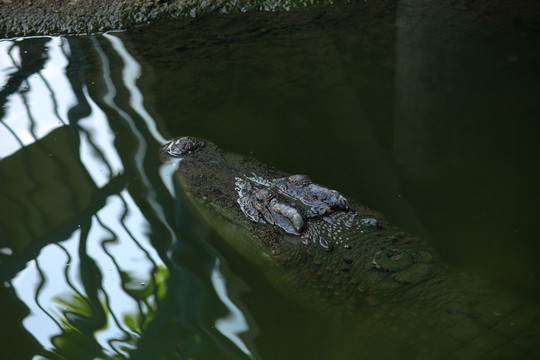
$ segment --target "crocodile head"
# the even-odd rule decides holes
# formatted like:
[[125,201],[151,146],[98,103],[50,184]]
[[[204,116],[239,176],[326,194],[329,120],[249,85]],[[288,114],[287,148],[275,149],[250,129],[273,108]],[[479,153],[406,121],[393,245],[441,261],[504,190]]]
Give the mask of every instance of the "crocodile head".
[[[229,244],[251,260],[257,263],[274,263],[274,258],[272,248],[276,248],[273,243],[271,231],[253,228],[253,220],[244,214],[238,202],[237,178],[241,178],[248,174],[257,173],[272,177],[279,177],[284,175],[274,169],[265,166],[250,158],[220,150],[216,145],[209,141],[193,137],[179,137],[171,140],[160,147],[159,155],[162,162],[178,162],[178,168],[174,175],[176,188],[179,193],[179,199],[192,205],[205,219]],[[257,195],[261,205],[264,201],[262,192]],[[263,231],[269,232],[264,236],[260,236]],[[258,231],[258,236],[254,235]]]
[[377,227],[377,219],[359,217],[359,212],[349,211],[349,201],[338,192],[314,183],[305,175],[289,175],[248,157],[220,150],[212,142],[192,137],[180,137],[171,140],[160,148],[160,159],[165,162],[175,159],[181,159],[178,170],[175,174],[176,182],[210,223],[221,233],[227,233],[224,238],[237,248],[249,249],[272,259],[278,258],[284,251],[284,247],[289,247],[286,251],[289,255],[292,248],[301,248],[310,245],[329,253],[337,245],[347,246],[345,237],[337,236],[343,228],[361,224]]

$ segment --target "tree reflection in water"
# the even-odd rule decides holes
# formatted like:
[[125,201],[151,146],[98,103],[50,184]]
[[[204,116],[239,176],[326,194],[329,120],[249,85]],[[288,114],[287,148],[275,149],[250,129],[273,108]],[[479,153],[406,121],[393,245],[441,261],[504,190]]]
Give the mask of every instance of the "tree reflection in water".
[[[193,245],[182,243],[173,227],[173,215],[163,209],[174,209],[174,199],[166,185],[171,169],[161,171],[156,149],[164,140],[151,116],[146,112],[143,98],[136,81],[141,75],[140,65],[130,56],[119,37],[109,34],[77,39],[59,37],[0,41],[0,219],[0,275],[4,285],[0,294],[3,304],[4,324],[0,325],[3,346],[12,343],[7,356],[12,358],[85,359],[105,359],[142,358],[150,352],[157,358],[188,358],[221,348],[225,357],[250,357],[249,351],[236,334],[247,329],[243,315],[226,296],[216,261],[202,246],[188,251],[199,252],[208,264],[206,280],[179,265],[171,257],[172,249]],[[209,299],[217,304],[214,319],[217,325],[234,312],[235,330],[226,332],[223,326],[210,329],[201,329],[199,324],[180,323],[175,319],[186,319],[208,304],[187,301],[191,290],[210,284],[220,291]],[[171,333],[161,344],[138,346],[145,337],[153,338],[164,332]],[[168,291],[172,283],[179,283],[183,278],[184,291]],[[173,329],[157,325],[150,331],[152,321],[161,316],[160,324],[174,324]]]

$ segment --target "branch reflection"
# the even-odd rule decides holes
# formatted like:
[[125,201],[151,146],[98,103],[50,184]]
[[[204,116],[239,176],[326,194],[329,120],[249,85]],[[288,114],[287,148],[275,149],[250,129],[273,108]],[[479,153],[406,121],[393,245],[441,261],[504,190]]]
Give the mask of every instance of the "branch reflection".
[[[174,198],[169,183],[172,169],[161,170],[156,149],[164,140],[155,121],[145,109],[143,96],[136,84],[142,69],[116,35],[107,34],[86,38],[41,38],[0,41],[0,233],[0,277],[4,284],[0,297],[19,306],[0,328],[15,328],[12,338],[17,339],[19,346],[10,354],[13,358],[82,359],[109,359],[142,358],[156,347],[143,345],[158,332],[168,331],[161,319],[179,318],[190,319],[192,314],[204,312],[209,300],[216,311],[214,322],[219,325],[200,330],[199,320],[174,325],[182,339],[172,337],[161,345],[163,358],[183,358],[206,354],[210,349],[237,358],[250,357],[250,351],[237,335],[249,329],[241,312],[228,298],[223,278],[219,275],[219,264],[203,245],[190,244],[179,238],[174,228],[174,214],[164,209],[174,209]],[[200,253],[208,265],[208,273],[202,277],[177,262],[172,250],[181,247]],[[207,300],[192,302],[191,291],[216,288]],[[228,330],[226,318],[243,325]],[[185,286],[182,292],[171,291],[170,286]]]

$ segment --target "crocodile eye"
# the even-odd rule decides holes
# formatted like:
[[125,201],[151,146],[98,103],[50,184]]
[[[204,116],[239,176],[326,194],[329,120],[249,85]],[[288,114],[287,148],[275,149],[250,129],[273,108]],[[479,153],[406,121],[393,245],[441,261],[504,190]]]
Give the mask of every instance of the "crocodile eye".
[[182,138],[177,138],[171,141],[167,147],[167,153],[172,156],[178,157],[186,154],[190,154],[197,150],[205,145],[204,141],[198,139],[193,137],[180,137]]
[[302,175],[298,174],[296,175],[292,175],[288,177],[287,181],[292,184],[295,185],[299,185],[297,186],[311,184],[312,182],[308,175]]

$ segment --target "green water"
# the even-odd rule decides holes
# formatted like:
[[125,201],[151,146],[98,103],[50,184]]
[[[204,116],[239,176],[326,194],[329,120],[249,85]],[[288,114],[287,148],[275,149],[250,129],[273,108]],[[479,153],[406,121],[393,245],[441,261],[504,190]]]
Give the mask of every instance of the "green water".
[[[207,138],[227,150],[245,154],[290,173],[302,173],[385,214],[392,223],[429,241],[452,270],[469,272],[528,302],[540,301],[539,235],[540,171],[538,137],[540,113],[540,35],[535,18],[519,6],[446,5],[435,2],[428,7],[394,2],[368,2],[313,11],[208,16],[200,19],[172,21],[105,35],[7,40],[0,42],[0,345],[4,359],[261,359],[370,358],[368,346],[385,348],[392,340],[380,338],[374,342],[337,332],[335,323],[291,300],[267,282],[256,267],[220,243],[220,238],[195,214],[189,213],[175,194],[170,168],[161,167],[156,150],[165,139],[185,134]],[[398,358],[415,357],[414,351]],[[357,356],[344,355],[355,349]]]

